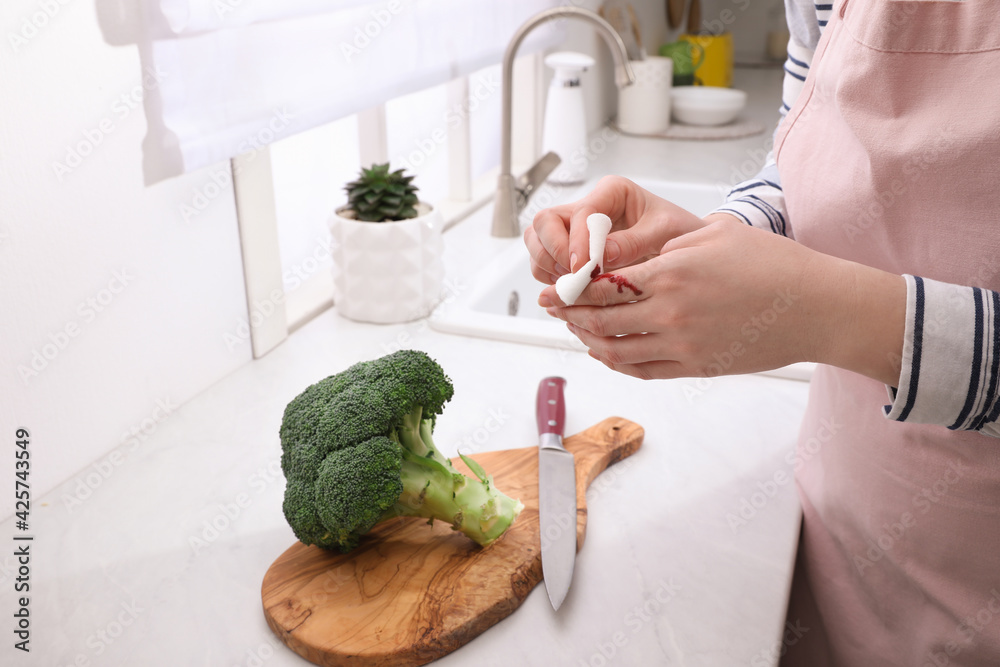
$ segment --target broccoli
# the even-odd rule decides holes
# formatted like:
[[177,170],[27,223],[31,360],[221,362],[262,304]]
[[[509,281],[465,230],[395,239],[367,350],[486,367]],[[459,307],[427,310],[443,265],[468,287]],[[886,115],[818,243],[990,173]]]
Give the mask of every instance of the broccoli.
[[287,481],[283,511],[297,538],[304,543],[347,553],[357,545],[361,536],[381,522],[401,515],[443,520],[481,545],[488,545],[504,533],[524,506],[501,492],[475,461],[462,457],[479,479],[471,479],[457,471],[431,440],[435,420],[453,394],[453,386],[441,367],[423,351],[403,350],[377,359],[358,363],[307,388],[287,405],[280,430],[282,449],[281,465]]

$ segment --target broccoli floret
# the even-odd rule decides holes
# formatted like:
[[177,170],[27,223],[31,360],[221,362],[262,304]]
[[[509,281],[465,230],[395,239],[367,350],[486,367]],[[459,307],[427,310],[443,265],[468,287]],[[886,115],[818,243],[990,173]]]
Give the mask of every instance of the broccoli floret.
[[403,515],[444,521],[482,546],[493,542],[508,529],[524,505],[500,492],[475,462],[465,459],[479,479],[471,479],[458,472],[433,444],[432,433],[435,420],[453,394],[453,386],[441,367],[422,351],[404,350],[370,361],[362,362],[309,387],[287,405],[281,427],[282,467],[287,481],[283,509],[290,526],[302,543],[348,552],[358,544],[359,538],[380,522]]

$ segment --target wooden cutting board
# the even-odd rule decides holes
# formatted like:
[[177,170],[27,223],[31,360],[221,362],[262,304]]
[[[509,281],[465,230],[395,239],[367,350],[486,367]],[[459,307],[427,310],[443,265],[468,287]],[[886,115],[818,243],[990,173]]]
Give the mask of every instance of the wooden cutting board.
[[[506,494],[520,499],[525,507],[511,528],[495,543],[482,548],[441,521],[430,527],[424,519],[402,518],[380,524],[349,554],[334,553],[297,542],[272,563],[261,585],[264,614],[271,629],[292,650],[316,664],[330,666],[388,666],[423,665],[458,648],[513,612],[542,578],[538,509],[538,447],[527,448],[483,453],[474,456]],[[585,491],[606,467],[634,453],[641,445],[644,433],[641,425],[613,416],[565,440],[565,447],[575,455],[577,487],[577,550],[583,545],[587,515]],[[464,473],[472,475],[459,459],[454,465]]]

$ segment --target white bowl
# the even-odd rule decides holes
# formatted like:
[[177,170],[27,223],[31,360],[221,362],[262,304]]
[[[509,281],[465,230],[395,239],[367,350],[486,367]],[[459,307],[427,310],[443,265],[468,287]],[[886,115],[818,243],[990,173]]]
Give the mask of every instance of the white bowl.
[[744,91],[721,87],[695,86],[679,86],[673,88],[671,92],[672,113],[675,120],[681,123],[706,126],[722,125],[733,121],[746,104],[747,95]]

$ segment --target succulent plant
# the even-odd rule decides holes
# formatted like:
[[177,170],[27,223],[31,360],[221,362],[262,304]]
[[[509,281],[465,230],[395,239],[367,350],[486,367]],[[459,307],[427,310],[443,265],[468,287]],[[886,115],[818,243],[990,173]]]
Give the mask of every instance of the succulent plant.
[[362,168],[360,177],[345,185],[349,207],[355,212],[357,220],[373,222],[397,221],[417,217],[417,211],[414,206],[418,200],[416,195],[417,187],[411,183],[415,176],[405,176],[403,168],[390,173],[388,164],[374,164],[369,168]]

